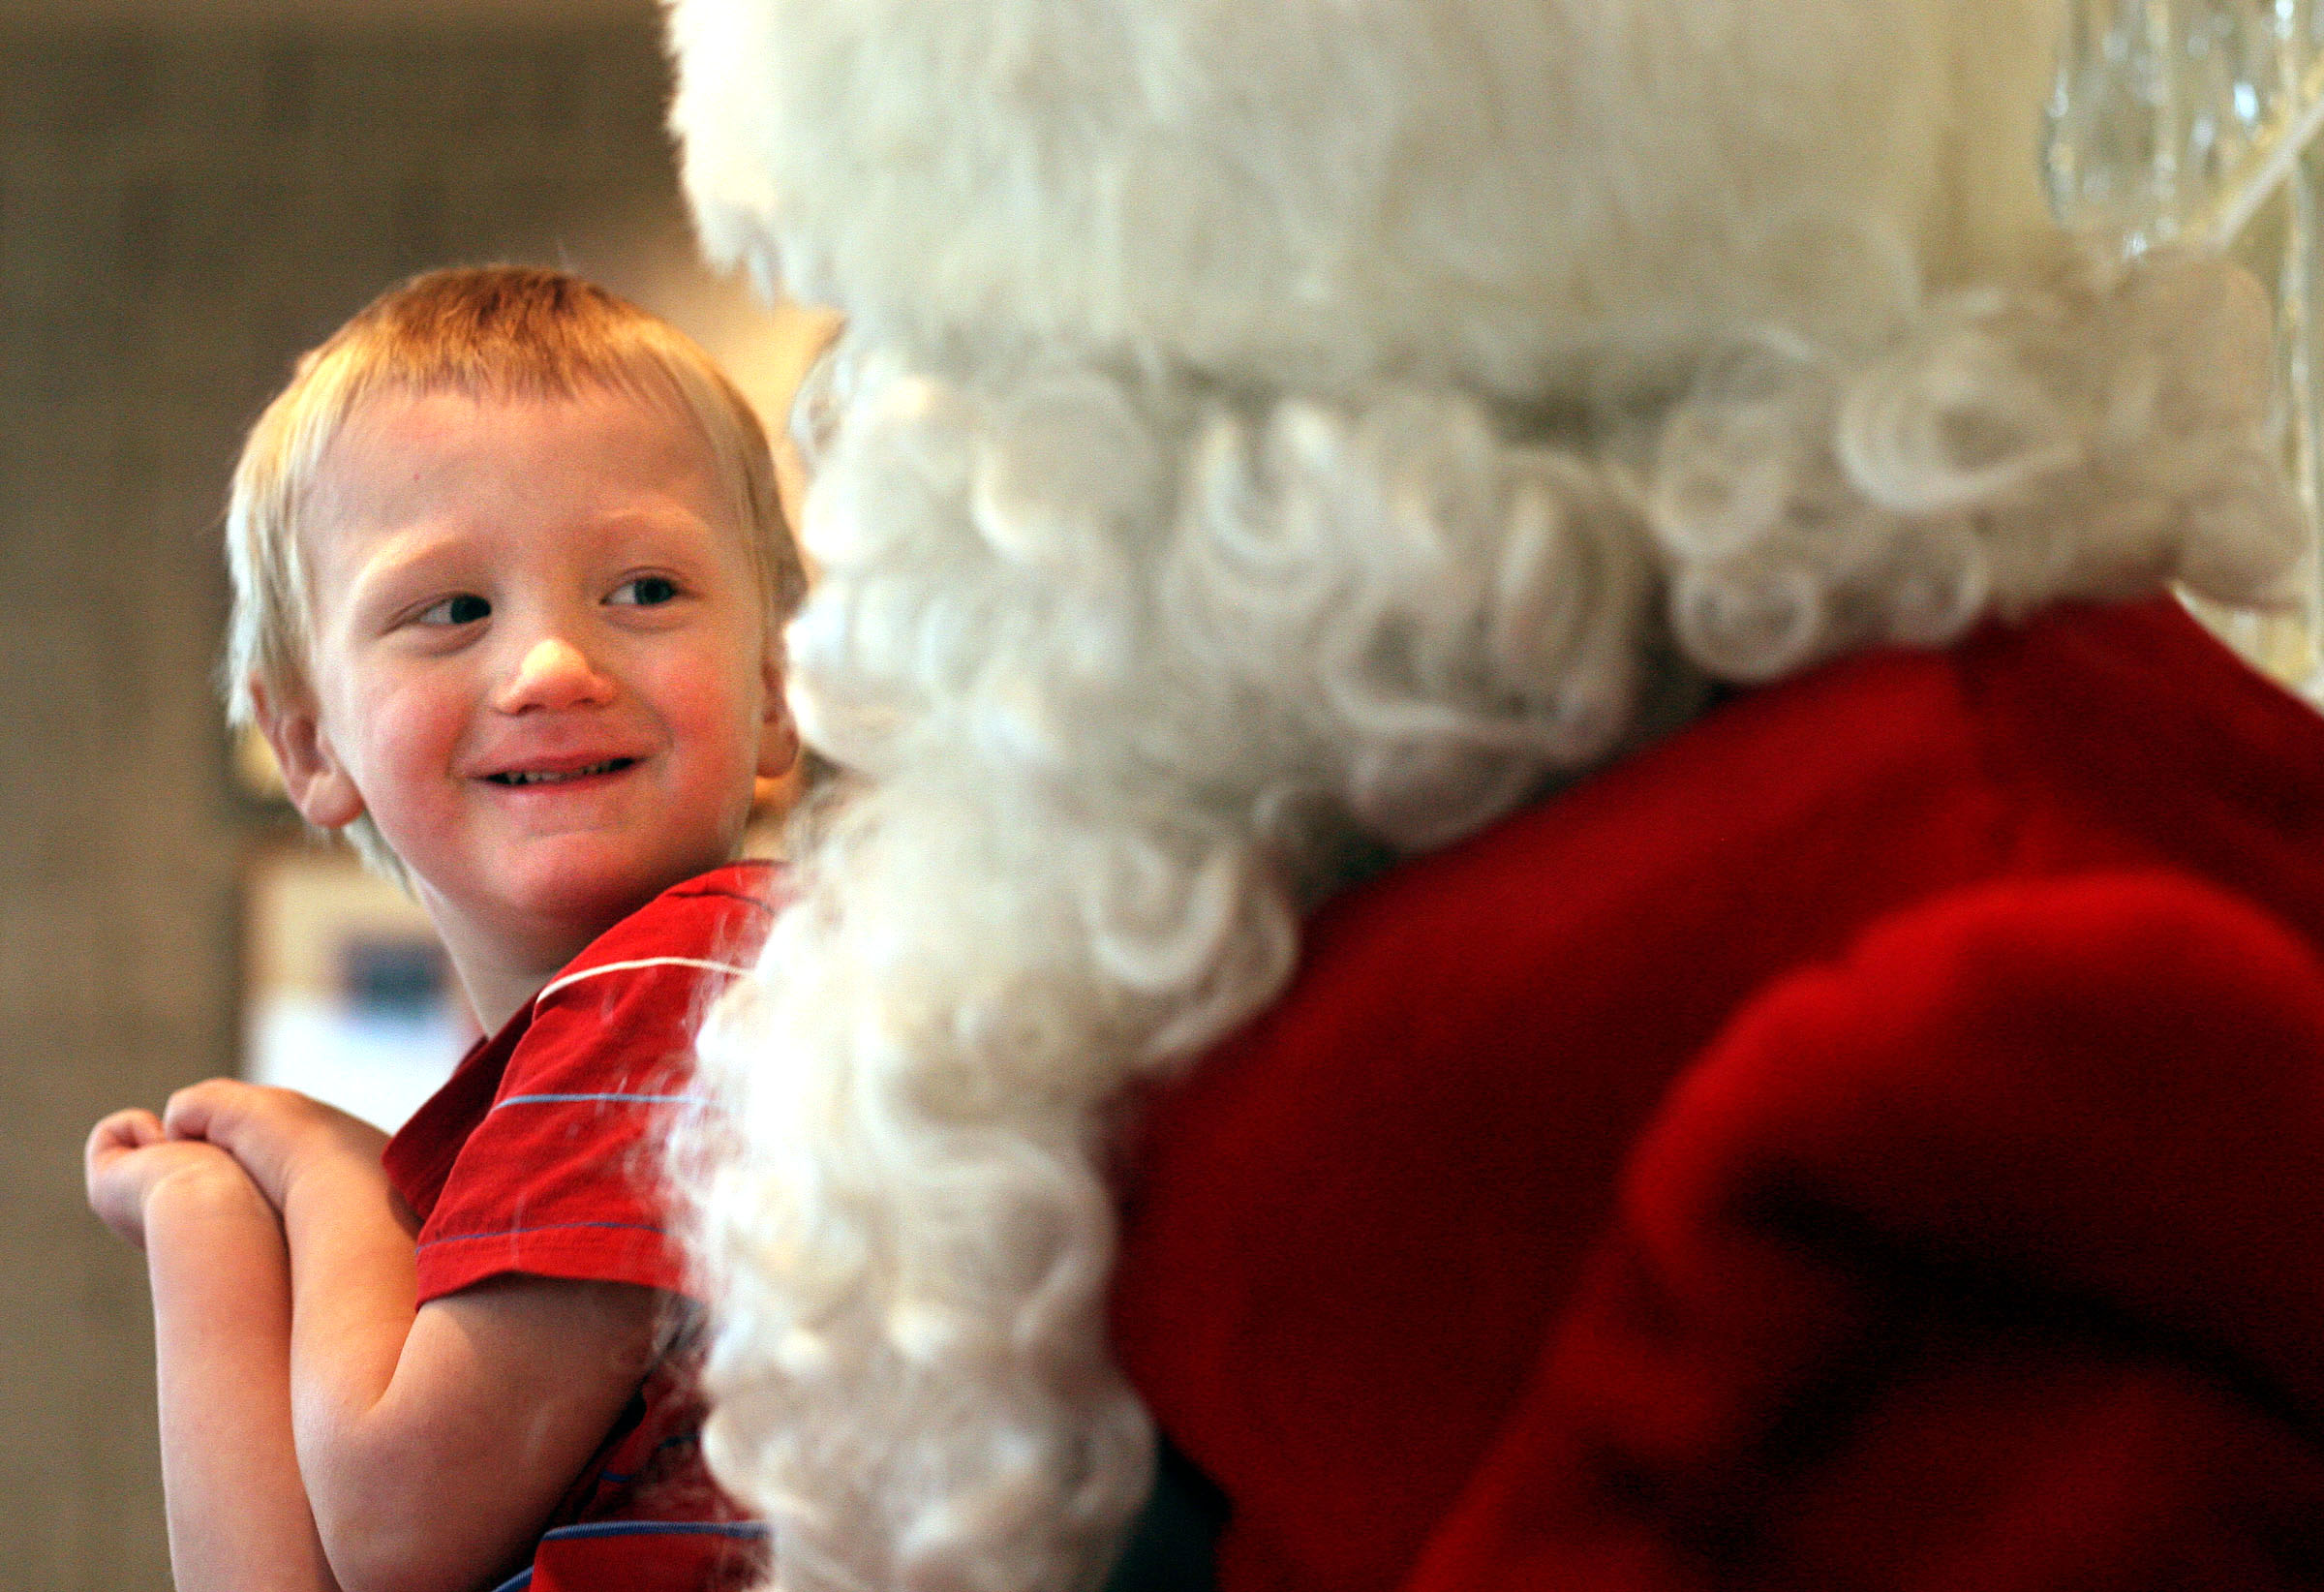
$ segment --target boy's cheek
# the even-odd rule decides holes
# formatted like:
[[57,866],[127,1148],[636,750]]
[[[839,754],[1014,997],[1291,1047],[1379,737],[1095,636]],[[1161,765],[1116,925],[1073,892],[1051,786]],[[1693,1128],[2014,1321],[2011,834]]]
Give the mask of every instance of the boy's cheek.
[[465,715],[432,693],[408,689],[382,693],[352,709],[356,744],[349,763],[354,785],[376,818],[382,810],[398,811],[426,807],[434,793],[458,788],[457,756],[466,724]]

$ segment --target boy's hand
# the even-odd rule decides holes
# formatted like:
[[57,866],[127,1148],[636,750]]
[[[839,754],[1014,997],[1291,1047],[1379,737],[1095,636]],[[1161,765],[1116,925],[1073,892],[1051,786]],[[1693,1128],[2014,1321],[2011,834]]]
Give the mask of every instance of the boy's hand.
[[144,1246],[145,1211],[153,1193],[165,1184],[186,1177],[219,1177],[246,1185],[251,1180],[229,1153],[214,1145],[168,1138],[163,1122],[150,1111],[134,1109],[117,1112],[101,1120],[92,1131],[84,1148],[84,1172],[88,1200],[93,1212],[118,1237],[141,1250]]
[[387,1137],[373,1125],[296,1091],[216,1078],[176,1091],[168,1103],[160,1123],[172,1141],[203,1141],[232,1154],[279,1210],[285,1206],[290,1181],[313,1160],[345,1155],[376,1169]]

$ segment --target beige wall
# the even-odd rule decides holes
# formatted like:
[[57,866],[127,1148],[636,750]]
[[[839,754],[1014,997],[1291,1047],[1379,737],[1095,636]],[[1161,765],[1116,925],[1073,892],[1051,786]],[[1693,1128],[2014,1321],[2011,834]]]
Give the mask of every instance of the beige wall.
[[563,260],[669,307],[715,337],[742,335],[735,301],[693,274],[658,122],[664,77],[646,0],[629,15],[555,31],[317,33],[257,27],[139,34],[0,25],[0,1590],[142,1592],[166,1586],[142,1269],[84,1213],[77,1145],[95,1116],[232,1065],[238,869],[271,813],[229,789],[209,675],[225,601],[213,527],[235,440],[289,360],[399,273],[485,257]]

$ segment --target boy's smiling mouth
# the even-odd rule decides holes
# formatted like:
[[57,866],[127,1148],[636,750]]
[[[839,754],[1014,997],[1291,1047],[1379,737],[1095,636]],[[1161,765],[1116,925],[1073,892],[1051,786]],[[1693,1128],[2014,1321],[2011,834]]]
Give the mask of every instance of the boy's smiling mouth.
[[520,787],[561,783],[618,772],[633,765],[638,759],[626,756],[618,756],[597,762],[565,770],[511,770],[489,774],[483,777],[487,781],[505,786]]

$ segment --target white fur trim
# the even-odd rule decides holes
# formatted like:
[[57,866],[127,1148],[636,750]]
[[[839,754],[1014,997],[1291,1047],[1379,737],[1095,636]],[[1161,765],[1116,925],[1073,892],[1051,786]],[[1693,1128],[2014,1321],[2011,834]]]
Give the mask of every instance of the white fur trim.
[[939,370],[1064,351],[1107,361],[1172,360],[1224,378],[1331,393],[1376,380],[1461,385],[1507,397],[1651,380],[1728,327],[1776,322],[1824,339],[1893,307],[1869,288],[1866,249],[1889,250],[1941,282],[2013,260],[2042,229],[2031,153],[2056,5],[2039,0],[1366,0],[1361,4],[1190,0],[674,0],[669,11],[681,76],[672,112],[690,199],[710,249],[850,313],[860,329]]

